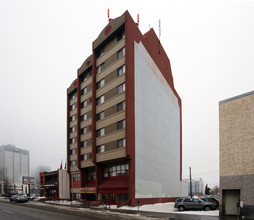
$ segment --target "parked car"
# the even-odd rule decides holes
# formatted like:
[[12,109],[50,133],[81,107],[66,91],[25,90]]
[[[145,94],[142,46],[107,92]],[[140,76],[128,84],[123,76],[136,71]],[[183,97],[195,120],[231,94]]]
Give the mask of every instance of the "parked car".
[[202,200],[206,202],[209,201],[207,202],[211,202],[215,203],[217,208],[219,208],[219,201],[217,199],[210,197],[202,197],[204,198],[199,198]]
[[10,197],[10,202],[18,202],[16,203],[28,202],[28,200],[25,196],[13,195],[14,196]]
[[179,211],[190,210],[202,209],[206,211],[215,210],[217,208],[216,204],[212,202],[204,201],[198,198],[180,198],[176,200],[174,207],[178,209]]
[[2,197],[6,198],[10,198],[10,195],[8,194],[3,194]]

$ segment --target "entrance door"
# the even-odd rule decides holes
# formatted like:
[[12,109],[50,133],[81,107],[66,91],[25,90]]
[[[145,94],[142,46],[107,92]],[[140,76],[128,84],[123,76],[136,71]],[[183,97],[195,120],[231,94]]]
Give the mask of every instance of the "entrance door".
[[225,215],[237,215],[237,209],[236,205],[238,200],[240,200],[240,190],[223,190],[223,198],[225,206],[225,210],[224,211]]

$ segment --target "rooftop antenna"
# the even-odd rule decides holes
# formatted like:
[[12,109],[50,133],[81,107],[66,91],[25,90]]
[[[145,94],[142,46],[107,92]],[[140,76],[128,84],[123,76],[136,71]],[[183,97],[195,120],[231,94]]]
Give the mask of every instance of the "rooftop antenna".
[[159,18],[159,40],[160,42],[161,32],[161,20]]
[[139,28],[139,14],[137,14],[137,25]]
[[108,22],[111,22],[112,20],[110,17],[110,9],[108,9]]
[[159,18],[159,43],[158,41],[159,45],[158,44],[159,47],[159,55],[160,53],[160,45],[161,31],[161,20]]

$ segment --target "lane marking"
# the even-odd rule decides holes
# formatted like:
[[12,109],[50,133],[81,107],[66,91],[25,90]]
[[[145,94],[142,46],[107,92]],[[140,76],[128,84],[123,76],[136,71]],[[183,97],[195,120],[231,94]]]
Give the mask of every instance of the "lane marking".
[[13,212],[6,210],[1,210],[8,213],[13,214]]

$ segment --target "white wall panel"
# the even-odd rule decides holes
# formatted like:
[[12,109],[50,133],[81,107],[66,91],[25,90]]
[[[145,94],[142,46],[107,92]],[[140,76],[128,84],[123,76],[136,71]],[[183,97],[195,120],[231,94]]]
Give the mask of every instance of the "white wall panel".
[[14,155],[14,159],[13,161],[14,165],[13,169],[14,167],[14,182],[20,182],[21,180],[21,175],[20,162],[21,164],[20,159],[20,153],[15,152],[13,153]]
[[181,191],[180,176],[180,109],[177,98],[154,62],[146,50],[141,42],[135,44],[135,131],[135,193],[136,198],[146,198],[171,197],[179,196]]
[[22,180],[22,176],[30,176],[29,167],[29,155],[27,154],[21,154],[21,164],[20,162],[21,170],[21,175],[20,179]]
[[13,153],[9,151],[5,151],[5,167],[7,171],[7,176],[8,180],[10,183],[14,181],[13,176]]

